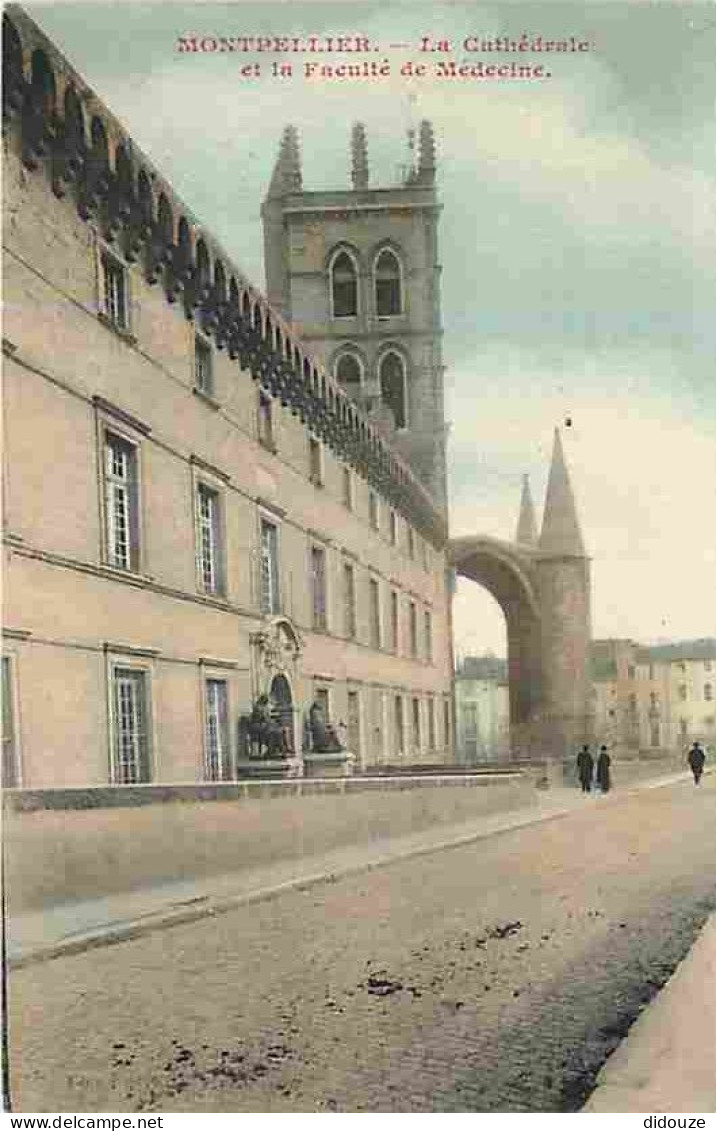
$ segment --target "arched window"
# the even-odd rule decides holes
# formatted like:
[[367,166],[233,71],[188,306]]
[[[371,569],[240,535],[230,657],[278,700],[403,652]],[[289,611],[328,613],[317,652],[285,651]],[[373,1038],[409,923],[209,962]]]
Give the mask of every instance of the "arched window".
[[384,248],[375,260],[374,273],[375,299],[376,312],[379,317],[387,317],[402,313],[402,292],[400,263],[394,252],[388,248]]
[[334,370],[336,380],[346,391],[349,395],[355,397],[360,393],[362,378],[362,367],[359,359],[354,353],[343,353],[336,362]]
[[407,424],[406,399],[405,364],[401,355],[394,351],[389,351],[381,359],[379,369],[380,384],[382,401],[392,410],[394,416],[396,428],[405,428]]
[[49,121],[53,114],[55,109],[56,88],[54,74],[45,54],[42,50],[38,49],[33,52],[31,63],[31,79],[30,96],[43,116]]
[[334,318],[355,316],[358,312],[358,287],[356,266],[352,258],[347,251],[343,250],[337,253],[331,263],[330,272],[331,313]]
[[3,114],[13,113],[21,107],[24,90],[22,42],[19,35],[11,20],[3,13],[2,22],[2,37],[3,59],[2,86]]

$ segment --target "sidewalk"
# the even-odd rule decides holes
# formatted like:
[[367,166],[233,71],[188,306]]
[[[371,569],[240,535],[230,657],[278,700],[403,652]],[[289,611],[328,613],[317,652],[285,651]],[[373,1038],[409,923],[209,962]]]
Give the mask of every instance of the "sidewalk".
[[[422,832],[341,848],[319,856],[285,860],[272,865],[234,873],[134,890],[103,898],[54,905],[37,912],[9,918],[7,952],[11,969],[123,940],[175,924],[186,923],[236,907],[278,896],[286,890],[307,888],[339,877],[383,866],[392,862],[457,846],[569,814],[595,802],[594,796],[581,794],[574,789],[556,788],[539,795],[535,806],[485,816],[457,825],[430,828]],[[690,774],[681,772],[635,783],[613,795],[615,800],[643,789],[657,788],[690,779]],[[609,803],[610,797],[599,801]]]
[[716,914],[712,914],[690,952],[665,986],[631,1028],[627,1036],[608,1060],[599,1074],[596,1089],[582,1111],[589,1113],[694,1113],[713,1114],[716,1110]]

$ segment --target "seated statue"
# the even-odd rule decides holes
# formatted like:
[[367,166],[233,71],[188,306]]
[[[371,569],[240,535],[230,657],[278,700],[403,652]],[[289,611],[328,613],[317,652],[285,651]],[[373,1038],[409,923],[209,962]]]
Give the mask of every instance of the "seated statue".
[[272,707],[270,700],[265,693],[258,697],[252,708],[247,727],[250,740],[258,745],[258,757],[283,757],[287,750],[284,730]]
[[312,750],[318,753],[339,752],[343,749],[336,733],[334,726],[325,720],[322,704],[316,699],[309,710],[309,728]]

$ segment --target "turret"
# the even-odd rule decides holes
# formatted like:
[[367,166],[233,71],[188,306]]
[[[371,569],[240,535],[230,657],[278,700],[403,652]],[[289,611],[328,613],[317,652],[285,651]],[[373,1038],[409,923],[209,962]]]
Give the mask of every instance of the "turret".
[[591,619],[590,612],[590,565],[585,550],[559,432],[555,430],[554,444],[542,525],[535,565],[535,577],[540,616],[542,691],[540,712],[543,751],[571,766],[576,747],[592,739],[590,660]]
[[283,133],[267,196],[268,199],[279,197],[292,192],[300,192],[302,188],[302,176],[298,132],[294,126],[288,124]]
[[539,548],[542,553],[554,556],[577,557],[584,558],[585,552],[575,502],[566,466],[559,430],[555,428],[553,451],[548,483]]
[[365,126],[359,122],[354,124],[351,137],[351,172],[353,188],[357,190],[367,189],[369,184],[369,168],[367,144]]
[[433,184],[435,180],[436,164],[435,142],[432,124],[425,120],[420,123],[418,162],[418,182],[424,184]]
[[537,547],[537,530],[534,505],[532,498],[528,476],[524,475],[523,480],[520,510],[516,534],[516,542],[520,545],[531,547]]

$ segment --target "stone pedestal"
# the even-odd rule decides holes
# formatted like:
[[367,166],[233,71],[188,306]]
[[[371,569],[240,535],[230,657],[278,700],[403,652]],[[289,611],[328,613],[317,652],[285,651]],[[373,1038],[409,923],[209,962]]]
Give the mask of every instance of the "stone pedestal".
[[256,758],[236,762],[236,775],[238,779],[275,779],[279,780],[302,777],[302,758],[295,756],[279,758]]
[[348,751],[344,750],[336,752],[306,752],[303,756],[304,776],[308,778],[341,777],[352,774],[355,760],[353,754]]

